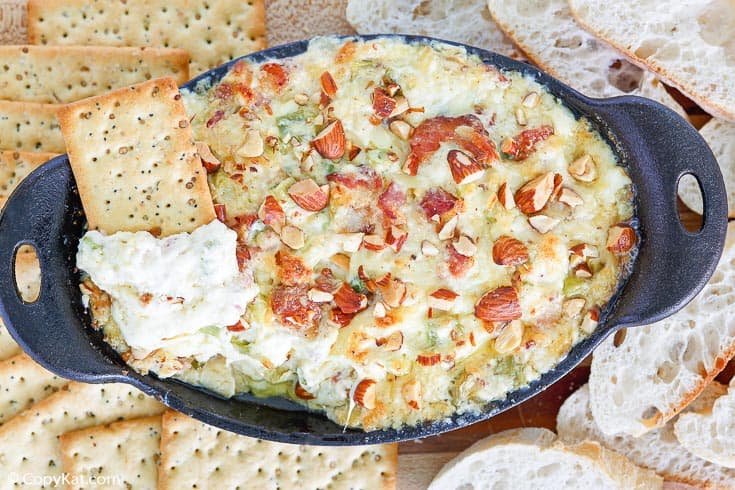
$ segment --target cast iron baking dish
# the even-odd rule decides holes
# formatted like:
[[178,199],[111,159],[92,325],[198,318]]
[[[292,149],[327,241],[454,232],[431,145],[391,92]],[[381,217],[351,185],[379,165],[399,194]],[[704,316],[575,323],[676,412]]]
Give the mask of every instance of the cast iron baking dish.
[[[0,218],[0,309],[9,331],[27,353],[46,368],[66,378],[92,383],[127,382],[175,409],[223,429],[255,437],[291,443],[333,445],[373,444],[425,437],[456,429],[491,417],[543,391],[590,354],[603,339],[620,328],[652,323],[681,310],[702,288],[713,273],[723,249],[727,223],[727,205],[724,184],[715,158],[695,129],[674,112],[655,102],[630,96],[601,100],[589,99],[532,66],[481,49],[465,47],[488,64],[533,76],[577,115],[587,117],[609,141],[622,164],[627,168],[636,188],[637,218],[642,239],[632,275],[602,312],[600,324],[591,336],[577,344],[559,364],[528,386],[511,392],[505,399],[489,403],[481,413],[466,414],[413,427],[367,432],[343,429],[319,413],[309,412],[285,399],[259,399],[245,395],[230,400],[173,380],[141,375],[131,370],[90,326],[90,319],[82,304],[75,258],[78,241],[84,232],[85,219],[66,154],[53,159],[26,178],[11,196]],[[40,298],[28,304],[19,297],[14,278],[14,260],[17,249],[27,243],[38,251],[42,274]],[[700,183],[704,201],[703,227],[696,234],[686,231],[679,220],[676,195],[680,177],[692,173]],[[305,52],[309,41],[302,41],[247,55],[244,59],[257,62],[294,56]],[[192,88],[203,78],[222,79],[234,61],[192,80],[181,88]],[[432,43],[431,38],[393,35],[410,43]],[[356,39],[369,40],[378,36],[363,36]]]

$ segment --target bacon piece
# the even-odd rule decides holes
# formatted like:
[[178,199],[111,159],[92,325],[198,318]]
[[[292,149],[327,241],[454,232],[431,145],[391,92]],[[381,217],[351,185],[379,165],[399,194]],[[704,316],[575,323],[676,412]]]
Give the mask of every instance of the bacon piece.
[[363,310],[367,307],[367,300],[366,295],[355,292],[348,284],[344,283],[334,294],[334,300],[336,304],[343,313],[353,314]]
[[549,125],[543,125],[538,128],[528,129],[521,132],[512,139],[513,143],[503,150],[513,159],[517,161],[523,160],[527,158],[536,151],[536,144],[545,140],[554,133],[553,127]]
[[360,166],[359,172],[343,173],[333,173],[326,176],[328,181],[340,184],[350,189],[362,188],[374,191],[382,189],[383,182],[381,176],[374,170],[365,166]]
[[450,193],[439,187],[435,187],[428,190],[424,195],[420,203],[420,206],[429,220],[436,215],[440,216],[454,209],[458,201],[456,197]]
[[245,331],[245,327],[242,324],[240,320],[236,324],[228,326],[225,328],[229,331],[236,332]]
[[312,302],[308,297],[308,285],[299,285],[291,286],[281,285],[274,288],[271,295],[271,307],[273,312],[284,326],[298,330],[305,329],[317,326],[322,316],[322,310],[318,303]]
[[268,76],[268,80],[276,91],[280,91],[280,89],[288,83],[289,78],[287,70],[281,64],[275,63],[267,63],[261,66],[261,71],[265,72]]
[[474,257],[468,257],[458,253],[451,243],[447,247],[449,272],[456,277],[461,277],[474,265]]
[[275,255],[276,264],[278,267],[278,279],[284,284],[289,285],[304,284],[310,281],[312,270],[304,264],[300,257],[291,254],[280,250]]
[[226,205],[224,204],[214,204],[214,208],[215,214],[218,220],[225,224],[226,221]]
[[386,189],[382,192],[378,198],[377,205],[383,212],[383,213],[388,220],[396,220],[401,216],[400,207],[406,204],[406,194],[393,182],[391,182]]
[[376,87],[373,92],[373,110],[376,116],[382,119],[390,116],[396,106],[396,100],[388,95],[386,91],[380,87]]
[[211,128],[215,125],[222,119],[224,115],[224,111],[218,109],[206,123],[206,128]]
[[251,259],[251,255],[248,246],[238,241],[236,247],[236,257],[238,264],[238,268],[242,273],[245,269],[245,263]]

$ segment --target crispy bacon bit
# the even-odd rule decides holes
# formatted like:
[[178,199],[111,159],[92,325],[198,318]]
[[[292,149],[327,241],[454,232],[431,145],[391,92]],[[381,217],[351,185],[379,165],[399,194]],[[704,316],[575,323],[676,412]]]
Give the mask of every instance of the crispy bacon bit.
[[451,243],[447,246],[448,258],[448,267],[451,274],[456,277],[461,277],[474,265],[475,257],[467,257],[457,252],[453,245]]
[[235,332],[245,331],[245,328],[240,320],[236,324],[225,327],[228,331]]
[[347,327],[352,320],[357,313],[344,313],[340,308],[336,307],[330,311],[330,320],[341,328]]
[[311,328],[317,326],[322,315],[322,311],[320,305],[311,301],[308,297],[308,285],[303,285],[299,285],[291,286],[281,285],[274,288],[271,297],[271,307],[273,312],[284,326],[298,330]]
[[297,381],[295,384],[294,388],[294,392],[297,397],[304,400],[310,400],[315,398],[315,396],[302,387],[302,385]]
[[435,187],[428,190],[425,194],[420,203],[420,206],[429,220],[436,215],[440,216],[454,209],[458,199],[450,193],[439,187]]
[[336,304],[342,312],[347,314],[356,313],[367,308],[367,298],[365,295],[355,292],[348,284],[344,283],[334,294],[334,300]]
[[509,286],[502,286],[487,293],[481,298],[475,306],[475,316],[480,319],[490,322],[498,322],[509,321],[521,318],[522,314],[517,294],[515,289]]
[[416,360],[420,365],[425,366],[432,366],[438,364],[441,360],[441,354],[437,353],[422,353],[417,356]]
[[238,264],[239,269],[241,272],[245,270],[245,262],[250,260],[251,258],[250,252],[248,247],[244,244],[238,241],[236,248],[236,256]]
[[350,189],[356,189],[361,188],[373,191],[381,190],[383,183],[382,178],[376,171],[369,167],[365,166],[359,167],[359,172],[343,173],[333,173],[326,176],[326,179],[331,182],[337,183]]
[[320,273],[315,280],[316,286],[319,290],[330,293],[330,294],[335,292],[341,286],[342,282],[334,278],[332,270],[328,268],[323,268]]
[[219,99],[225,100],[230,98],[234,93],[232,85],[229,83],[224,82],[217,85],[214,90],[214,96]]
[[265,63],[261,68],[262,71],[268,74],[268,78],[271,83],[276,91],[279,91],[282,87],[288,83],[289,78],[287,70],[281,65],[276,63]]
[[271,226],[274,230],[279,231],[285,224],[285,214],[278,200],[273,195],[268,195],[259,209],[258,216],[266,225]]
[[320,82],[322,90],[330,99],[336,95],[338,88],[331,74],[327,71],[324,71],[320,77]]
[[527,158],[536,151],[535,145],[540,142],[545,140],[554,133],[553,127],[549,125],[543,125],[538,128],[528,129],[523,131],[517,135],[508,142],[504,141],[501,150],[511,158],[517,161],[523,160]]
[[400,207],[406,204],[406,194],[393,182],[391,182],[386,189],[382,192],[378,198],[377,205],[382,211],[385,217],[389,220],[395,220],[401,217]]
[[303,262],[298,256],[279,250],[275,256],[275,261],[278,268],[278,279],[284,284],[288,285],[305,284],[310,280],[312,271]]
[[216,124],[222,119],[224,115],[224,111],[218,109],[206,123],[206,128],[211,128]]
[[379,87],[376,87],[373,92],[373,110],[376,116],[382,119],[390,116],[396,106],[396,100],[392,97],[383,89]]
[[226,205],[224,204],[214,204],[214,208],[215,214],[218,220],[225,224],[226,221]]

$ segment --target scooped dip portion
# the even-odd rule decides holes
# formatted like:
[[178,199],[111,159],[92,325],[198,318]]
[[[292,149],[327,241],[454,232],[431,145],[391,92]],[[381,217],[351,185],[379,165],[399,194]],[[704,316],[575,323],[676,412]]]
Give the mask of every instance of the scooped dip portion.
[[[244,392],[288,397],[344,425],[369,429],[399,427],[476,410],[533,380],[556,365],[576,343],[594,331],[609,300],[629,274],[637,240],[632,183],[610,147],[584,118],[578,118],[533,78],[488,66],[462,48],[441,43],[413,44],[394,39],[359,41],[323,37],[311,42],[306,53],[287,59],[235,63],[223,80],[183,94],[220,223],[209,224],[197,245],[173,248],[168,262],[160,262],[147,250],[169,250],[153,238],[86,236],[82,243],[78,266],[90,274],[83,286],[97,324],[130,365],[141,371],[176,377],[229,396]],[[226,258],[207,248],[207,238],[220,247],[227,237]],[[209,277],[226,291],[209,296]],[[176,272],[174,254],[183,254],[184,269]],[[150,292],[152,305],[140,299]]]

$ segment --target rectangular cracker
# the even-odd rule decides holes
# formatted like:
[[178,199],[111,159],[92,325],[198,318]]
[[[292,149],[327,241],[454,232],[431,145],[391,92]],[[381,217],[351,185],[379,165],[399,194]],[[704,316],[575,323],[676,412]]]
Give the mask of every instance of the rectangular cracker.
[[68,490],[80,490],[84,488],[83,482],[95,481],[102,482],[106,479],[111,478],[110,484],[95,485],[95,488],[130,488],[138,490],[156,490],[157,482],[161,425],[161,416],[153,416],[119,422],[61,434],[60,443],[64,471],[69,475],[71,482]]
[[[97,425],[128,419],[157,415],[163,412],[163,405],[127,384],[101,384],[97,385],[71,382],[54,394],[18,414],[0,428],[0,488],[15,488],[8,472],[18,475],[28,474],[52,477],[60,477],[63,473],[62,459],[59,436],[64,433]],[[50,487],[60,487],[52,483]]]
[[52,104],[46,104],[0,100],[0,150],[25,151],[64,153],[65,149],[63,138],[55,115],[61,106]]
[[3,361],[12,357],[22,352],[19,346],[11,336],[4,324],[2,318],[0,318],[0,361]]
[[96,229],[109,234],[119,231],[150,231],[155,234],[166,235],[190,231],[215,219],[214,211],[205,171],[196,150],[188,117],[175,81],[170,78],[161,78],[63,106],[58,114],[68,153],[90,229]]
[[397,444],[345,447],[304,446],[264,441],[228,432],[202,423],[177,412],[167,410],[163,416],[161,442],[161,459],[158,484],[160,490],[188,488],[251,488],[280,490],[329,488],[334,489],[384,489],[395,488],[397,468]]
[[42,103],[67,103],[152,79],[167,76],[174,78],[181,85],[189,79],[188,69],[189,57],[186,50],[144,47],[51,46],[0,46],[0,67],[9,67],[0,71],[0,99]]
[[191,55],[190,73],[192,77],[232,59],[266,47],[265,30],[266,25],[264,0],[132,0],[113,2],[102,0],[30,0],[28,8],[28,33],[31,44],[66,45],[153,46],[173,47],[186,49]]
[[0,209],[4,205],[8,198],[15,188],[30,172],[55,156],[55,153],[39,152],[11,151],[0,151]]
[[24,353],[22,353],[0,362],[0,426],[10,420],[18,413],[53,394],[68,382],[68,381],[53,374],[43,368]]

